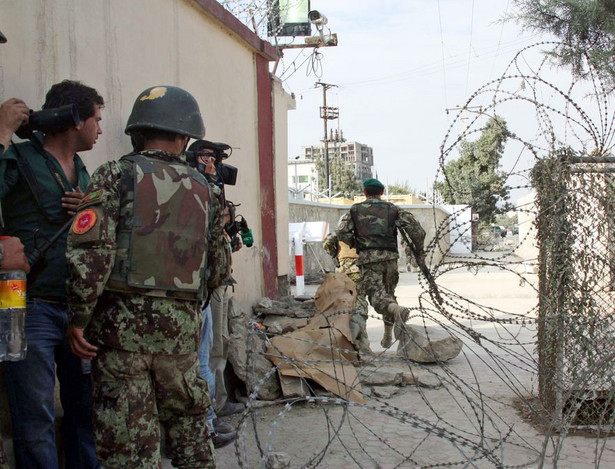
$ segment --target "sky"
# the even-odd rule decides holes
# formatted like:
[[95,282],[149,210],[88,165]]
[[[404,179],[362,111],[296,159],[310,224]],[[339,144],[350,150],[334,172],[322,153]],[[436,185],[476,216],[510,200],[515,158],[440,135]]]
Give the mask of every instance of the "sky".
[[[317,81],[336,85],[327,92],[327,105],[339,107],[339,121],[329,121],[329,128],[341,128],[346,139],[372,146],[374,156],[374,175],[387,184],[406,184],[420,192],[430,187],[436,177],[440,156],[440,150],[450,126],[454,122],[453,135],[473,117],[467,113],[455,117],[474,92],[487,83],[503,75],[515,54],[524,47],[544,39],[512,22],[500,22],[512,4],[510,0],[311,0],[311,8],[322,12],[329,20],[324,33],[337,33],[339,46],[320,49],[320,61],[310,60],[312,49],[298,50],[287,49],[276,73],[283,81],[285,89],[296,96],[296,110],[289,111],[289,159],[301,154],[301,146],[319,142],[323,136],[323,122],[319,117],[319,108],[322,104],[322,88],[314,86]],[[501,109],[504,118],[512,123],[516,121],[523,125],[527,111]],[[537,49],[533,49],[537,64],[542,56]],[[446,158],[458,157],[454,149]],[[490,99],[490,93],[482,93],[482,99]]]

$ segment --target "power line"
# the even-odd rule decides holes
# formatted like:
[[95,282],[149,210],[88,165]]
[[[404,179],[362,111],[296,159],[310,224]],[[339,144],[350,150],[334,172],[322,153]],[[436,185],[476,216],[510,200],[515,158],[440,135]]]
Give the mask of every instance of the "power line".
[[442,19],[440,5],[440,0],[438,0],[438,16],[440,36],[441,42],[442,60],[442,64],[443,84],[444,100],[445,106],[448,106],[447,101],[447,95],[446,91],[447,87],[445,55],[444,40],[442,24]]
[[469,81],[470,70],[471,58],[472,48],[473,34],[473,30],[474,8],[474,0],[472,0],[471,16],[470,27],[470,37],[468,49],[467,70],[466,77],[466,81],[465,94],[468,95]]

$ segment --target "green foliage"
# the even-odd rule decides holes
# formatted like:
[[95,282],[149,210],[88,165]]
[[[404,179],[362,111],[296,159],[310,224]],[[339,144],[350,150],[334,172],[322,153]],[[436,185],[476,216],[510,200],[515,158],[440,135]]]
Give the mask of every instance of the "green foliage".
[[464,140],[460,144],[460,157],[447,163],[444,168],[445,180],[436,182],[435,188],[440,192],[446,203],[453,204],[470,204],[478,214],[481,223],[486,224],[494,222],[496,213],[509,208],[508,203],[503,207],[498,208],[497,204],[500,199],[507,203],[509,192],[509,188],[506,184],[507,175],[499,170],[500,160],[504,150],[505,143],[510,135],[505,122],[501,117],[495,116],[488,121],[477,141],[472,142]]
[[562,65],[571,67],[574,73],[579,76],[585,76],[592,67],[604,81],[609,91],[615,90],[615,2],[611,0],[514,0],[518,10],[508,18],[515,20],[531,30],[551,34],[562,42],[550,52]]
[[[336,195],[345,197],[351,199],[356,195],[362,194],[361,182],[355,176],[352,165],[344,161],[342,157],[337,156],[335,157],[330,157],[329,164],[329,171],[331,178],[332,195]],[[320,193],[326,192],[327,187],[325,173],[325,167],[324,158],[317,152],[315,162],[318,173],[318,189]]]
[[394,184],[388,185],[387,188],[389,194],[399,195],[403,195],[414,194],[414,190],[410,186],[407,181],[402,183],[397,182]]
[[500,215],[499,214],[496,218],[496,224],[500,226],[502,226],[508,230],[511,230],[513,226],[518,224],[518,213],[514,213],[511,215],[506,214]]

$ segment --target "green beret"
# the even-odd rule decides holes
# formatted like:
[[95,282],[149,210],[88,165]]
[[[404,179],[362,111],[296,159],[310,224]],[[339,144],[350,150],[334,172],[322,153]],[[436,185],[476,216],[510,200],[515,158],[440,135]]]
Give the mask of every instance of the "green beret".
[[385,187],[378,179],[372,178],[368,178],[370,179],[366,179],[363,183],[363,188],[365,188],[370,187],[370,186],[379,188],[380,189],[384,191]]

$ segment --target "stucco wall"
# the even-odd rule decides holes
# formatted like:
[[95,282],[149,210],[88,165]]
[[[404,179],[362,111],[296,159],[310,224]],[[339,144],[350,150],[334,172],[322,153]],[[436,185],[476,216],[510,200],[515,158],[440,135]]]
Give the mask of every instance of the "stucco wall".
[[[287,172],[288,160],[287,155],[288,141],[287,120],[285,117],[282,122],[276,122],[274,140],[274,145],[276,157],[275,162],[276,188],[276,204],[277,222],[276,229],[278,244],[277,248],[278,258],[278,270],[277,274],[282,284],[287,280],[288,273],[290,272],[290,262],[287,254],[289,213],[289,202],[287,186]],[[274,79],[274,96],[275,116],[286,116],[286,112],[290,109],[295,109],[295,100],[284,91],[280,80]],[[291,294],[288,290],[279,294]]]
[[[295,222],[320,221],[329,223],[329,231],[335,231],[341,216],[349,210],[350,206],[342,206],[311,202],[303,202],[290,203],[289,217],[291,223]],[[441,208],[428,205],[401,205],[400,207],[410,211],[426,231],[425,247],[429,245],[435,237],[436,229],[448,216],[447,212]],[[317,274],[323,268],[328,271],[334,270],[333,260],[324,252],[321,243],[310,243],[304,249],[304,269],[306,278]],[[450,244],[450,239],[446,236],[438,242],[441,249],[432,249],[427,262],[436,263],[440,261],[443,253],[448,251]],[[287,245],[287,254],[289,259],[294,259],[294,253],[290,251]],[[401,257],[400,266],[404,262],[405,254],[400,250]],[[291,276],[294,277],[294,260],[291,264]]]
[[[49,86],[64,79],[79,80],[97,89],[107,101],[101,124],[103,131],[94,150],[81,154],[90,172],[105,161],[117,158],[131,150],[130,139],[122,132],[137,93],[148,87],[163,84],[179,86],[191,92],[199,102],[207,130],[206,139],[228,143],[235,149],[228,162],[239,169],[237,186],[227,186],[227,198],[242,205],[237,209],[247,220],[254,232],[255,244],[234,255],[235,294],[245,310],[263,295],[266,280],[263,266],[274,257],[273,273],[286,278],[289,266],[286,250],[288,215],[286,174],[287,146],[287,112],[295,104],[278,83],[268,84],[267,64],[278,54],[270,44],[262,41],[214,0],[15,0],[2,2],[2,19],[0,29],[8,38],[8,43],[0,45],[0,101],[14,96],[24,99],[33,110],[40,109]],[[268,245],[263,247],[262,220],[275,226],[276,235],[284,234],[281,245],[267,232]],[[8,420],[5,404],[0,403],[0,415],[3,426]],[[263,197],[263,193],[276,195],[275,201],[265,207],[262,200],[273,201],[272,197]],[[262,187],[263,171],[268,172],[268,187]],[[272,117],[262,118],[263,110],[271,109]],[[281,189],[269,186],[281,184]]]
[[[42,0],[3,1],[1,29],[9,41],[0,47],[0,98],[22,97],[32,109],[40,109],[46,92],[51,85],[66,78],[79,80],[98,89],[106,101],[102,123],[103,133],[94,149],[82,155],[91,173],[99,164],[131,151],[130,141],[122,131],[137,94],[147,87],[159,84],[178,85],[190,91],[198,101],[206,124],[206,139],[230,143],[234,150],[228,163],[239,168],[237,186],[227,186],[227,197],[235,203],[242,203],[237,212],[245,216],[254,232],[255,245],[234,255],[234,275],[239,285],[235,293],[246,308],[263,294],[263,256],[261,228],[261,187],[259,183],[259,147],[255,53],[263,53],[246,43],[245,36],[259,44],[245,27],[237,33],[224,24],[224,15],[212,16],[211,10],[227,12],[218,4],[210,0],[65,0],[61,2]],[[274,124],[281,126],[275,133],[278,140],[275,150],[278,161],[286,161],[286,115],[290,100],[280,88],[275,95],[281,103],[274,106]],[[286,194],[286,168],[282,170],[283,189],[275,193]],[[285,204],[279,202],[268,210],[283,210]],[[285,260],[277,270],[285,274],[288,267]]]

